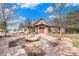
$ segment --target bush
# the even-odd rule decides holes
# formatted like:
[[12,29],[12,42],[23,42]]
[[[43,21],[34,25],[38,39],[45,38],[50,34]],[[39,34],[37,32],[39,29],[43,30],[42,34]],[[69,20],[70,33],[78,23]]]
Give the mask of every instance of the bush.
[[79,33],[79,28],[75,27],[71,28],[70,26],[70,28],[66,28],[66,33]]

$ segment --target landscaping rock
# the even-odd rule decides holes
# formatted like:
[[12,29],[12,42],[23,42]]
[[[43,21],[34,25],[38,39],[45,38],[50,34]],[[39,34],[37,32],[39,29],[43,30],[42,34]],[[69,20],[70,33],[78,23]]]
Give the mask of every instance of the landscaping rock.
[[14,46],[16,47],[12,47],[7,50],[6,51],[6,56],[27,56],[27,54],[24,49],[20,46]]
[[24,49],[19,49],[17,52],[16,54],[15,52],[15,56],[28,56]]
[[31,46],[33,45],[29,46],[24,46],[25,50],[29,56],[42,56],[46,54],[43,50],[35,46]]
[[4,56],[5,54],[5,50],[8,49],[8,43],[6,39],[4,39],[2,40],[1,38],[0,43],[0,56]]
[[[0,40],[0,55],[2,56],[6,56],[4,55],[9,56],[28,56],[26,55],[31,56],[79,56],[79,48],[74,47],[71,39],[67,38],[61,38],[61,40],[57,40],[59,39],[52,37],[54,36],[50,36],[46,34],[37,34],[33,35],[34,34],[30,35],[23,35],[16,37],[18,36],[14,37],[2,38]],[[9,47],[10,46],[12,47]]]
[[58,41],[58,44],[55,48],[54,46],[53,53],[59,56],[63,56],[61,55],[68,56],[75,56],[76,55],[77,57],[77,53],[75,48],[73,48],[73,44],[71,40],[67,38],[63,38],[63,39]]
[[27,39],[25,40],[31,42],[40,40],[40,37],[36,36],[37,37],[28,37],[24,38]]
[[57,42],[57,38],[56,38],[52,36],[50,36],[46,34],[36,34],[35,36],[41,37],[42,38],[48,41],[55,42]]
[[67,38],[63,38],[58,42],[61,46],[62,45],[66,47],[66,46],[69,47],[73,47],[73,44],[71,39]]

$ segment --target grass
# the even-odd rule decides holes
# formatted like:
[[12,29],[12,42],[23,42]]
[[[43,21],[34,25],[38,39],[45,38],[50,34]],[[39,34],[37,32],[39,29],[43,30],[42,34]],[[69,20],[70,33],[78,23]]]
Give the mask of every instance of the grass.
[[[79,34],[62,34],[61,38],[62,37],[63,38],[67,37],[65,38],[70,38],[73,42],[73,44],[74,46],[79,48]],[[59,34],[53,34],[51,35],[58,38],[59,36]]]

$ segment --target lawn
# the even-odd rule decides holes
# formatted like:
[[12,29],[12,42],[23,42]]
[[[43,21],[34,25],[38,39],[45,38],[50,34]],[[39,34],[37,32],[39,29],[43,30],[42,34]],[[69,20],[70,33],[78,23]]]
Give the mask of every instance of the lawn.
[[[79,48],[79,34],[62,34],[62,36],[60,37],[64,38],[64,37],[72,39],[73,43],[74,46]],[[59,34],[51,34],[55,37],[59,37]]]

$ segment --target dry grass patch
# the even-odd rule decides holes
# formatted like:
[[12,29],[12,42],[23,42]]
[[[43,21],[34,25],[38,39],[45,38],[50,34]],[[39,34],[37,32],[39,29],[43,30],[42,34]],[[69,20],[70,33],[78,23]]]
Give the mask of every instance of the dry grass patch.
[[[79,48],[79,34],[62,34],[61,38],[70,38],[73,42],[73,44],[74,46]],[[49,34],[55,37],[59,38],[60,35],[58,34]]]

